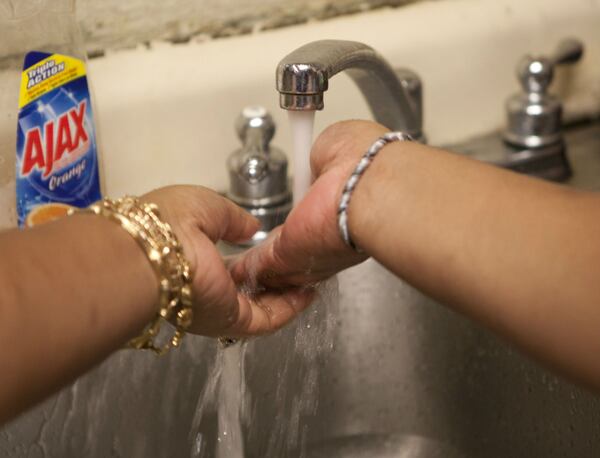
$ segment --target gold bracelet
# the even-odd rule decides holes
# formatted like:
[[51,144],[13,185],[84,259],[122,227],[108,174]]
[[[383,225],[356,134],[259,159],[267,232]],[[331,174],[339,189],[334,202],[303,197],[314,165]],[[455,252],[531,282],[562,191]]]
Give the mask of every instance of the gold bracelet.
[[[157,205],[149,203],[142,203],[135,197],[127,196],[119,200],[104,199],[86,208],[69,210],[69,216],[78,213],[90,213],[102,216],[116,222],[131,235],[144,250],[159,280],[159,310],[156,317],[145,329],[141,335],[129,341],[127,347],[137,349],[148,349],[159,355],[166,353],[171,348],[179,346],[193,319],[191,282],[192,278],[189,264],[183,254],[182,248],[169,224],[161,221]],[[167,343],[158,344],[154,341],[158,336],[163,321],[169,322],[176,328]]]

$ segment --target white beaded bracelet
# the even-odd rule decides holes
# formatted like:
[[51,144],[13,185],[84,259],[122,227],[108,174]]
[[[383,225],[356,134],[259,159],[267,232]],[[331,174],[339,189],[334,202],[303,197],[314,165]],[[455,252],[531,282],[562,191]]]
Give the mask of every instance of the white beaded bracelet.
[[380,152],[383,147],[389,143],[396,141],[414,141],[410,135],[399,132],[389,132],[384,135],[374,142],[368,150],[363,156],[357,165],[347,182],[343,190],[338,209],[338,226],[340,234],[345,243],[357,252],[363,252],[356,245],[351,238],[348,227],[348,210],[352,194],[359,180],[371,163],[376,155]]

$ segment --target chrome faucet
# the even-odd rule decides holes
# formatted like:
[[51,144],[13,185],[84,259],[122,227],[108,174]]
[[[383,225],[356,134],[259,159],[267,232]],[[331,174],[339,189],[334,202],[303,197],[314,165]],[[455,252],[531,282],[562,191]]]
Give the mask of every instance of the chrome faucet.
[[[341,71],[347,71],[363,93],[376,120],[392,130],[400,130],[412,136],[415,140],[424,141],[422,129],[422,85],[418,76],[410,70],[402,69],[395,72],[388,63],[369,46],[357,42],[333,40],[324,40],[310,43],[295,50],[280,62],[277,69],[277,89],[280,94],[280,106],[287,110],[310,111],[324,109],[324,93],[328,87],[329,79]],[[287,161],[282,151],[269,145],[275,130],[274,121],[263,107],[246,107],[236,122],[236,129],[243,146],[228,158],[230,185],[227,194],[229,198],[249,211],[261,220],[261,230],[250,240],[243,242],[243,246],[255,245],[265,239],[269,231],[284,221],[292,205],[290,189],[287,180]]]
[[419,140],[424,141],[422,129],[422,85],[418,76],[412,71],[403,69],[395,72],[385,59],[368,46],[359,42],[336,40],[321,40],[304,45],[283,58],[277,68],[277,89],[280,94],[280,107],[286,110],[306,111],[324,109],[324,93],[328,88],[329,80],[339,72],[346,71],[363,93],[376,121],[393,130],[400,130]]

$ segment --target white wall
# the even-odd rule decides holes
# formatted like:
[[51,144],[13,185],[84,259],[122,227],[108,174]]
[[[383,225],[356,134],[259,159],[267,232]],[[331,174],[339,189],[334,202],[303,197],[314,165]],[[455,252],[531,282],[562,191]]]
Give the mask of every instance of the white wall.
[[384,6],[398,6],[416,0],[125,0],[78,0],[80,16],[89,49],[93,52],[110,48],[120,48],[134,45],[141,42],[162,39],[182,41],[192,36],[226,36],[247,33],[253,30],[275,28],[303,22],[313,19],[322,19]]

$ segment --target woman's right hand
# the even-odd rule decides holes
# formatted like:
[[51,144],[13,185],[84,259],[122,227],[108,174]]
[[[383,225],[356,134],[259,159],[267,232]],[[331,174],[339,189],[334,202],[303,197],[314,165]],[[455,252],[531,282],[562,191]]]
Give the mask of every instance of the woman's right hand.
[[308,289],[290,289],[279,292],[266,292],[258,296],[250,296],[238,290],[215,246],[216,241],[240,242],[252,236],[259,227],[258,221],[245,211],[214,191],[198,186],[170,186],[155,190],[143,196],[141,200],[157,204],[162,218],[169,223],[181,244],[192,271],[192,287],[194,295],[194,319],[189,332],[210,336],[243,337],[274,332],[292,319],[312,302],[313,292]]
[[239,283],[250,281],[266,287],[279,288],[304,285],[325,279],[342,270],[365,260],[366,256],[351,249],[341,240],[337,224],[337,210],[343,188],[360,158],[374,141],[387,131],[385,127],[370,121],[344,121],[330,126],[315,141],[311,154],[311,165],[314,181],[306,196],[292,211],[284,224],[273,231],[265,243],[245,253],[232,267],[233,278]]

